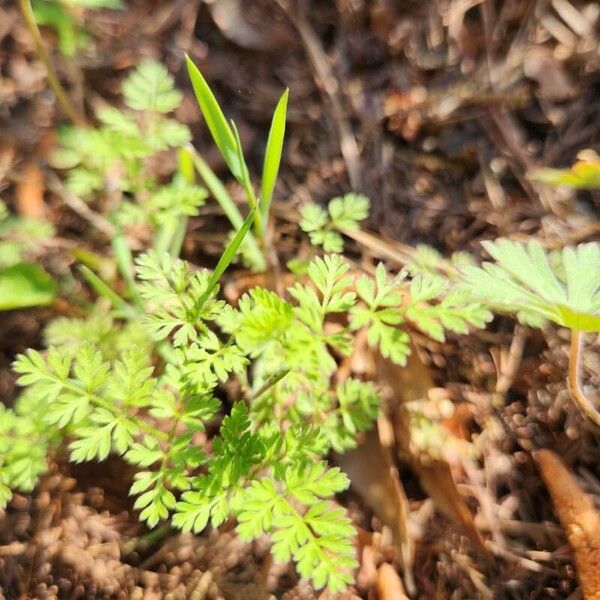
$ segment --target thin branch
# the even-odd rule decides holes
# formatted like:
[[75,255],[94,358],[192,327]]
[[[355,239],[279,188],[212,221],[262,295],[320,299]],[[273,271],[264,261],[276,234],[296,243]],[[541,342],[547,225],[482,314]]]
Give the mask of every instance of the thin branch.
[[71,103],[57,75],[51,60],[44,45],[33,11],[30,0],[19,0],[19,6],[27,27],[35,43],[37,54],[44,64],[47,72],[48,83],[55,95],[60,106],[67,117],[77,126],[83,127],[87,126],[87,122],[84,116],[78,113]]
[[582,388],[580,379],[581,371],[581,365],[584,341],[584,337],[582,331],[573,330],[571,334],[571,343],[569,356],[568,379],[568,388],[573,400],[583,414],[600,427],[600,413],[595,408],[585,394]]
[[92,210],[83,200],[66,188],[60,179],[53,172],[49,171],[46,174],[49,189],[63,200],[64,203],[79,216],[88,222],[99,231],[106,235],[111,240],[117,233],[111,222],[102,215]]
[[316,76],[316,83],[327,96],[331,104],[339,138],[341,152],[345,162],[351,185],[354,190],[360,190],[362,185],[362,172],[360,164],[360,149],[344,110],[344,103],[337,79],[332,71],[327,54],[310,21],[298,10],[293,7],[285,0],[274,0],[282,8],[300,35],[305,51]]
[[502,396],[506,394],[513,384],[522,360],[525,344],[528,334],[528,329],[518,323],[515,327],[513,337],[508,354],[505,359],[500,361],[500,373],[496,385],[495,391]]

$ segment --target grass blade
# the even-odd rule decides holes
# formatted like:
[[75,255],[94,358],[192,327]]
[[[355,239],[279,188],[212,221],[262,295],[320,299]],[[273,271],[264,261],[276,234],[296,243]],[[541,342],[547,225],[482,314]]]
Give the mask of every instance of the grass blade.
[[[244,188],[246,194],[248,205],[250,210],[257,208],[257,201],[250,178],[249,172],[244,160],[241,140],[235,123],[231,120],[231,127],[235,137],[238,156],[243,170],[243,179],[241,182]],[[255,210],[255,218],[254,227],[256,235],[260,240],[263,234],[263,229],[261,223],[261,214],[260,210]]]
[[173,234],[169,250],[171,256],[175,257],[179,257],[181,253],[185,236],[187,229],[188,217],[181,217]]
[[[177,257],[180,255],[187,229],[188,218],[184,215],[180,215],[176,220],[168,220],[162,223],[154,239],[153,248],[159,253],[169,252],[170,256]],[[178,176],[191,185],[195,185],[195,172],[192,153],[187,147],[181,147],[178,152]]]
[[186,55],[186,62],[189,74],[199,107],[215,142],[231,172],[238,181],[243,181],[243,169],[238,156],[235,137],[215,97],[203,76],[191,59]]
[[261,207],[263,227],[266,227],[271,200],[280,165],[286,124],[287,105],[289,92],[289,87],[283,93],[278,102],[274,112],[268,137],[263,166],[261,185]]
[[125,281],[128,294],[136,306],[141,306],[141,300],[135,285],[134,274],[134,263],[131,249],[122,231],[117,231],[111,242],[117,263],[118,268],[122,276]]
[[194,151],[192,156],[195,168],[211,194],[219,204],[225,215],[236,230],[242,226],[244,220],[239,210],[227,191],[225,187],[206,162],[199,154]]
[[[238,208],[231,198],[225,187],[203,159],[193,148],[187,148],[192,158],[195,167],[202,180],[211,194],[219,204],[235,230],[238,230],[243,226],[244,220]],[[257,244],[255,237],[249,232],[244,242],[248,248],[252,258],[253,266],[259,271],[264,271],[266,267],[265,259]]]
[[130,317],[136,314],[134,309],[114,291],[99,277],[90,269],[86,266],[80,264],[79,270],[86,281],[97,294],[105,298],[112,304],[114,308],[122,312]]
[[[236,151],[239,162],[241,166],[241,173],[242,177],[239,181],[243,186],[248,196],[249,208],[252,209],[256,203],[254,193],[251,189],[250,175],[243,155],[243,151],[240,137],[236,125],[232,119],[230,123],[232,131],[234,135],[236,146]],[[247,192],[250,188],[250,193]]]
[[171,219],[164,221],[160,226],[154,238],[152,246],[155,251],[159,254],[162,254],[170,251],[179,222],[185,217],[181,217],[178,221]]
[[227,247],[218,262],[209,281],[209,290],[217,284],[224,272],[232,261],[244,238],[248,232],[254,218],[254,214],[255,210],[253,209],[246,218],[240,229],[238,231]]
[[179,149],[178,154],[178,170],[179,174],[183,177],[185,181],[191,184],[195,184],[195,175],[193,161],[193,154],[188,148],[184,147]]
[[199,311],[218,283],[223,274],[232,261],[236,253],[248,232],[254,220],[255,209],[252,209],[244,221],[241,227],[238,231],[225,250],[218,262],[208,283],[206,290],[199,299],[196,306],[196,310]]

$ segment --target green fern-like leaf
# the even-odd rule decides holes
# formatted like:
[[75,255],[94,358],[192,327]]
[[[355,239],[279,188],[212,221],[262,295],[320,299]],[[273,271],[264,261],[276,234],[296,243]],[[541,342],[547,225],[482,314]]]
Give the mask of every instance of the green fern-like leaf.
[[342,235],[338,231],[357,229],[360,222],[368,216],[370,202],[367,197],[359,194],[349,193],[342,197],[333,198],[328,205],[328,212],[313,202],[305,204],[302,210],[302,217],[300,223],[300,227],[309,234],[310,240],[313,245],[322,246],[325,252],[341,253],[344,247]]
[[262,288],[254,288],[247,293],[243,295],[239,302],[239,317],[236,329],[236,339],[238,346],[251,355],[256,356],[264,350],[266,345],[283,336],[289,330],[293,317],[293,308],[276,294]]
[[[410,287],[410,305],[405,308],[406,318],[412,322],[430,337],[439,341],[445,341],[445,330],[464,334],[468,332],[470,326],[481,328],[492,319],[491,313],[481,302],[473,301],[465,291],[455,288],[448,292],[449,282],[441,277],[433,275],[421,275],[412,280]],[[443,295],[443,299],[436,304],[428,304],[428,302],[435,301]]]
[[181,102],[182,96],[180,92],[174,88],[174,82],[172,77],[164,66],[154,61],[149,61],[139,64],[123,84],[123,95],[128,106],[135,110],[145,110],[166,113],[173,111]]
[[398,327],[404,320],[400,312],[400,307],[402,299],[401,288],[402,278],[394,280],[389,278],[384,266],[380,264],[376,269],[375,280],[363,275],[356,282],[357,293],[366,306],[358,305],[350,310],[350,324],[354,331],[367,326],[367,339],[370,346],[378,346],[383,356],[389,358],[397,364],[404,365],[410,352],[409,335]]
[[584,331],[600,331],[600,243],[583,244],[575,248],[565,248],[560,254],[561,272],[554,266],[539,242],[535,241],[524,244],[506,239],[502,239],[495,242],[487,242],[483,245],[496,263],[483,263],[481,268],[469,266],[462,268],[466,288],[471,296],[487,303],[490,307],[514,313],[524,322],[538,326],[546,319],[568,328]]

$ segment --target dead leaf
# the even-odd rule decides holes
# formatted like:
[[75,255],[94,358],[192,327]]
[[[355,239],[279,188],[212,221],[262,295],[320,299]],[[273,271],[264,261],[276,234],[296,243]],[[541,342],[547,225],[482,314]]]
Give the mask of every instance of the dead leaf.
[[411,467],[416,473],[423,488],[434,501],[438,509],[449,519],[462,527],[466,535],[480,552],[489,553],[480,534],[475,525],[472,514],[458,490],[449,465],[443,461],[434,461],[428,464],[423,464],[416,461],[410,461]]
[[564,529],[571,547],[577,573],[585,600],[600,600],[600,513],[589,496],[583,491],[577,481],[554,452],[544,449],[535,452],[534,456],[541,474],[550,494],[557,514]]
[[44,201],[45,185],[43,172],[33,161],[25,164],[21,170],[20,179],[17,186],[16,193],[16,198],[17,212],[22,216],[32,218],[43,218],[45,214],[45,206]]
[[422,486],[434,501],[438,509],[453,522],[461,526],[467,536],[482,553],[489,554],[483,540],[474,523],[473,515],[457,489],[450,466],[441,456],[428,456],[416,450],[411,440],[412,428],[415,422],[412,415],[406,408],[407,403],[428,399],[430,390],[436,387],[429,371],[419,356],[417,350],[413,347],[406,366],[399,367],[376,352],[376,363],[379,382],[392,390],[395,403],[392,403],[391,421],[393,426],[400,459],[408,463],[417,475]]
[[402,582],[395,569],[389,563],[384,563],[378,569],[376,586],[377,598],[380,600],[408,600]]
[[212,0],[207,3],[213,19],[215,23],[225,37],[232,42],[243,48],[262,51],[274,49],[289,41],[289,36],[280,24],[271,21],[268,28],[263,29],[248,21],[241,0]]
[[336,456],[336,462],[350,478],[352,487],[357,491],[382,522],[391,529],[402,567],[406,585],[409,591],[414,590],[414,582],[412,576],[414,545],[408,529],[409,506],[408,501],[389,452],[382,444],[377,430],[372,430],[364,435],[357,448]]
[[429,390],[436,387],[430,372],[419,356],[416,347],[411,342],[411,352],[404,367],[399,366],[386,359],[378,352],[374,352],[378,382],[391,390],[394,398],[400,402],[407,402],[427,398]]
[[445,417],[442,421],[442,425],[458,439],[461,439],[466,441],[470,440],[469,424],[473,419],[473,414],[472,405],[467,402],[461,402],[455,405],[452,415]]

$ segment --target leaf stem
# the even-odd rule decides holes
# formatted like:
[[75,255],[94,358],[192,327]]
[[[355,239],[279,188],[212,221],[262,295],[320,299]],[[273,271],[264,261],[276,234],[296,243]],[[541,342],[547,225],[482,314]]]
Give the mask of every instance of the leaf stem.
[[[225,187],[191,144],[187,144],[185,148],[190,155],[193,163],[198,173],[211,194],[219,204],[236,231],[238,231],[242,226],[244,219],[237,207],[229,195]],[[261,272],[266,270],[266,261],[263,252],[259,246],[256,238],[252,232],[249,232],[244,241],[252,257],[252,261],[256,269]],[[249,192],[245,189],[246,194]]]
[[84,116],[78,113],[71,103],[57,75],[49,55],[46,50],[35,17],[30,0],[19,0],[19,4],[21,12],[27,27],[34,41],[38,56],[44,64],[47,72],[48,83],[54,93],[61,108],[67,117],[78,127],[87,127],[87,122]]
[[582,332],[578,330],[572,330],[569,358],[568,375],[568,388],[573,400],[582,413],[586,416],[600,428],[600,413],[594,407],[583,391],[581,384],[581,365],[584,341],[584,336]]

